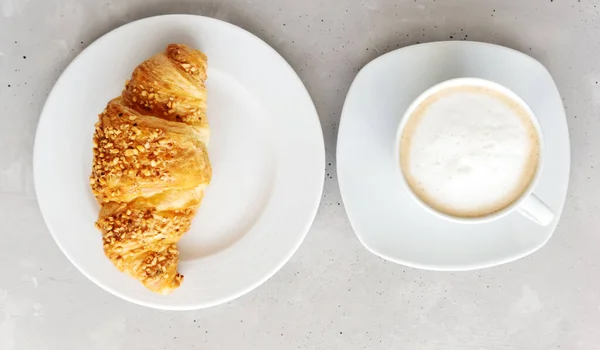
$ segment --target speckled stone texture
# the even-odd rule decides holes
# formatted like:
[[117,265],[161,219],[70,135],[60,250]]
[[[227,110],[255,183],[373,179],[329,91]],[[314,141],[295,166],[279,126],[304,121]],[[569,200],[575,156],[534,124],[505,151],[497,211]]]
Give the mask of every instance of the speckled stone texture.
[[[600,149],[600,4],[593,0],[514,0],[492,1],[470,0],[330,0],[262,0],[185,1],[129,0],[0,0],[0,235],[0,350],[43,349],[262,349],[462,349],[469,350],[600,349],[600,172],[597,155]],[[219,307],[191,312],[161,312],[127,303],[98,288],[71,265],[55,245],[44,224],[36,202],[32,180],[32,150],[37,121],[46,96],[63,69],[85,47],[106,32],[133,20],[166,13],[200,14],[228,21],[258,35],[282,54],[298,72],[315,101],[323,128],[327,150],[327,176],[321,207],[307,239],[289,263],[263,286],[235,301]],[[511,264],[485,270],[461,273],[426,272],[389,263],[367,252],[353,234],[341,202],[335,169],[335,144],[343,99],[357,71],[372,59],[393,49],[421,42],[464,39],[496,43],[520,50],[540,60],[551,71],[565,101],[572,147],[572,169],[568,198],[563,216],[553,239],[539,252]]]

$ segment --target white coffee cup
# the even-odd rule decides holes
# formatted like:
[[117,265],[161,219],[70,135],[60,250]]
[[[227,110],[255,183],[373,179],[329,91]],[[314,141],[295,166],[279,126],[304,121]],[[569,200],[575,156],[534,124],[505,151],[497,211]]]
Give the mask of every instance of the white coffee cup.
[[[555,214],[532,192],[539,180],[542,169],[544,154],[544,139],[540,125],[532,109],[515,93],[509,89],[499,84],[479,78],[457,78],[440,83],[430,88],[417,97],[405,112],[398,128],[395,145],[395,159],[399,173],[399,178],[414,200],[427,210],[437,216],[459,223],[483,223],[499,219],[515,211],[539,225],[546,226],[554,220]],[[408,121],[419,106],[429,97],[442,90],[463,86],[479,86],[493,90],[507,97],[518,105],[526,112],[537,132],[539,143],[539,155],[535,174],[521,195],[503,208],[485,216],[469,217],[454,216],[440,211],[427,204],[416,194],[408,183],[401,166],[401,155],[400,148],[402,136]]]

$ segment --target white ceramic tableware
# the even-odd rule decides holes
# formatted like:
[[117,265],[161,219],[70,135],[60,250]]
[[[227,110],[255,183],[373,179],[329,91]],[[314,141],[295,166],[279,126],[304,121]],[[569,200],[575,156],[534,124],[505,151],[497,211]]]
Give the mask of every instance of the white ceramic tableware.
[[[512,49],[484,43],[456,41],[430,43],[406,47],[386,54],[369,63],[359,72],[350,89],[343,108],[337,144],[337,173],[343,202],[351,224],[357,236],[366,248],[385,259],[413,267],[436,270],[466,270],[488,267],[512,261],[530,254],[540,248],[549,240],[557,225],[564,206],[569,178],[570,152],[568,129],[561,98],[552,77],[543,65],[531,57]],[[475,77],[498,83],[513,91],[529,105],[537,117],[545,139],[543,170],[533,191],[556,215],[547,226],[539,225],[515,212],[490,222],[468,225],[452,222],[434,215],[416,202],[399,179],[395,150],[396,134],[403,115],[413,101],[428,88],[447,80],[463,77]]]
[[[39,204],[46,223],[60,248],[80,271],[99,286],[126,300],[155,308],[179,310],[202,308],[226,302],[250,291],[264,282],[284,265],[301,244],[317,211],[323,187],[325,158],[323,138],[319,120],[310,96],[294,71],[278,53],[257,37],[233,25],[214,19],[188,15],[166,15],[133,22],[108,33],[86,48],[69,66],[58,80],[48,98],[39,121],[34,151],[34,178]],[[180,271],[185,277],[183,284],[172,294],[164,296],[149,292],[137,281],[118,271],[104,255],[100,233],[94,226],[99,209],[88,185],[92,162],[92,137],[97,116],[111,98],[118,96],[135,67],[149,57],[164,50],[168,43],[182,43],[204,51],[208,57],[208,117],[211,129],[209,153],[213,168],[213,177],[191,229],[180,242]]]
[[[423,92],[408,108],[402,118],[396,135],[394,149],[396,162],[399,172],[399,179],[406,187],[407,191],[415,201],[435,215],[458,223],[475,224],[496,220],[516,211],[536,223],[543,226],[548,225],[554,218],[554,214],[533,192],[543,170],[544,152],[544,137],[536,116],[526,102],[511,90],[499,84],[479,78],[456,78],[437,84]],[[410,117],[419,106],[429,97],[442,90],[462,86],[480,86],[497,91],[519,104],[522,109],[527,112],[528,116],[536,130],[540,146],[540,152],[535,176],[522,194],[512,204],[501,210],[485,216],[469,218],[452,216],[438,211],[426,204],[413,192],[403,176],[400,165],[400,139]]]

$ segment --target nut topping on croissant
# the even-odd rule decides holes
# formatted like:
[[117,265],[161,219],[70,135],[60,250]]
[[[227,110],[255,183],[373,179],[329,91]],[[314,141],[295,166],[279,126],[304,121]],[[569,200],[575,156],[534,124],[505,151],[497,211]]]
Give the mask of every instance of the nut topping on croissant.
[[134,71],[121,96],[111,100],[101,114],[95,128],[93,169],[90,179],[91,188],[97,200],[102,207],[96,225],[102,233],[105,253],[118,269],[141,281],[148,289],[163,294],[169,293],[179,286],[184,277],[177,272],[179,254],[177,243],[184,233],[189,230],[192,219],[201,203],[205,187],[210,183],[212,172],[207,150],[210,134],[206,114],[206,81],[207,59],[202,52],[177,44],[171,44],[162,52],[141,63]]

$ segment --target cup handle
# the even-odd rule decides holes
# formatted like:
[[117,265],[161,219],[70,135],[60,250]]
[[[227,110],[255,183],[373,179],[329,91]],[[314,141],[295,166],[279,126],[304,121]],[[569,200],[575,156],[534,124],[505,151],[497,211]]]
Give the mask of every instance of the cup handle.
[[552,222],[555,216],[551,209],[545,204],[535,195],[532,193],[522,202],[518,208],[518,212],[530,220],[541,226],[546,226]]

